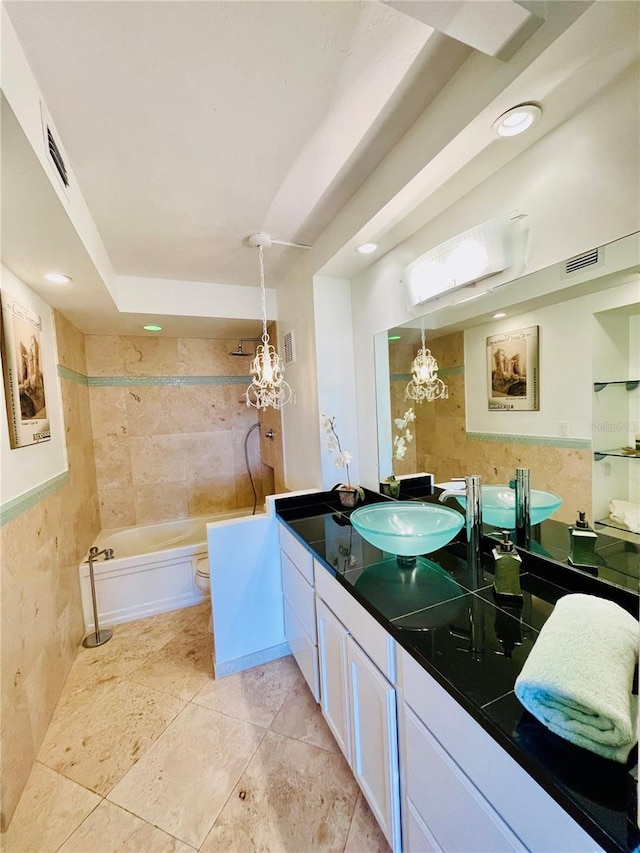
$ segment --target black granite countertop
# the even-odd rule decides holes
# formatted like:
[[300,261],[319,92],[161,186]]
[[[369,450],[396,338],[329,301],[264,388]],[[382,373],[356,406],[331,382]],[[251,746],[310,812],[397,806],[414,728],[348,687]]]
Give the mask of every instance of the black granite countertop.
[[[520,606],[498,602],[493,595],[490,551],[492,539],[484,539],[483,565],[472,572],[467,563],[463,530],[449,546],[426,557],[419,557],[413,569],[399,568],[396,558],[370,545],[350,526],[349,515],[331,491],[276,500],[276,513],[334,576],[439,683],[520,763],[605,850],[630,852],[640,849],[640,834],[636,820],[637,746],[625,766],[600,757],[555,736],[525,710],[513,693],[514,683],[542,627],[560,597],[576,590],[612,599],[638,618],[637,580],[635,592],[558,564],[559,556],[549,557],[533,548],[534,556],[523,555],[522,589],[524,598]],[[556,547],[567,528],[543,522],[549,529],[539,546],[545,550]],[[410,496],[424,500],[435,500],[439,490],[431,491]],[[629,554],[615,540],[611,544],[610,553]],[[367,491],[367,502],[389,500],[381,495]]]

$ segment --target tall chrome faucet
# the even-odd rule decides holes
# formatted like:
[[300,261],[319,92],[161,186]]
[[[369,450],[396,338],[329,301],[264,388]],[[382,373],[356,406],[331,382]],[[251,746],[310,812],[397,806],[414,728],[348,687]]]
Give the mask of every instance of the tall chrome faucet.
[[515,475],[515,479],[511,480],[509,484],[511,488],[515,488],[515,509],[516,531],[516,544],[524,548],[528,548],[530,543],[530,485],[531,473],[529,468],[516,468]]
[[[481,478],[478,474],[464,477],[466,501],[466,516],[467,556],[469,565],[474,569],[481,569],[482,510]],[[459,496],[460,492],[453,490],[446,490],[439,497],[440,503],[450,496]]]

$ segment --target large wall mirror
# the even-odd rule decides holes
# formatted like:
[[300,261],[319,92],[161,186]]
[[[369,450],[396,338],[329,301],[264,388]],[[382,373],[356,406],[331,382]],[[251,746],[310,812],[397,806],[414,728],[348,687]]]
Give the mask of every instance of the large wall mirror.
[[[569,548],[568,527],[582,510],[600,535],[602,548],[618,554],[610,580],[637,589],[640,528],[640,429],[640,241],[637,233],[602,247],[575,272],[564,262],[518,279],[504,288],[504,310],[495,309],[496,292],[491,295],[491,312],[478,299],[472,311],[469,304],[420,316],[375,337],[380,479],[419,472],[433,473],[437,484],[470,474],[481,474],[484,484],[509,484],[517,467],[531,468],[531,488],[556,494],[563,500],[551,523],[544,522],[532,531],[532,547],[565,562]],[[438,375],[448,388],[447,398],[420,402],[404,397],[413,361],[420,347],[423,327],[427,346],[438,363]],[[501,390],[507,408],[490,407],[491,371],[501,359]],[[528,376],[529,392],[535,369],[539,407],[522,400]],[[524,330],[535,330],[535,345],[525,342]]]

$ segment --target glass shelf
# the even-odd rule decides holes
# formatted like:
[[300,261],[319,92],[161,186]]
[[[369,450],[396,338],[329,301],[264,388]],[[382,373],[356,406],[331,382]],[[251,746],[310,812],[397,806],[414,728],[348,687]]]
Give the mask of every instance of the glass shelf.
[[640,384],[640,380],[614,380],[612,381],[594,382],[594,389],[596,393],[604,389],[609,385],[625,385],[627,391],[635,390]]
[[608,528],[613,529],[634,535],[629,527],[624,522],[614,519],[609,516],[605,517],[606,518],[599,519],[595,521],[595,525],[603,526]]
[[617,449],[594,451],[594,458],[596,462],[606,457],[619,457],[623,458],[636,459],[640,458],[640,451],[633,451],[625,452],[621,448]]

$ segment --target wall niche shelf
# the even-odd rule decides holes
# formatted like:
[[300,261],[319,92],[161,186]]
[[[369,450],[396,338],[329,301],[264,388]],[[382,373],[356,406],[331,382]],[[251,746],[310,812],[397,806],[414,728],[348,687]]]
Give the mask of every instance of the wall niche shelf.
[[596,393],[601,391],[609,385],[617,386],[622,385],[626,386],[626,390],[629,391],[635,390],[640,384],[640,380],[616,380],[612,381],[594,382],[594,389]]
[[618,449],[606,450],[598,451],[594,451],[594,457],[595,461],[600,461],[606,457],[618,457],[631,459],[636,458],[640,458],[640,451],[629,451],[625,452],[622,448]]

